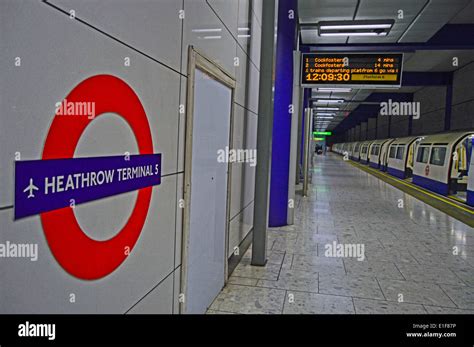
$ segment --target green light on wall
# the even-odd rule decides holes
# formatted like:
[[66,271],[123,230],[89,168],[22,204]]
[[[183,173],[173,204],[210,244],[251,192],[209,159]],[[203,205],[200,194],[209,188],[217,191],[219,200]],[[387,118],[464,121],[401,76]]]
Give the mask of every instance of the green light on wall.
[[330,136],[332,135],[332,132],[329,131],[325,132],[321,132],[315,131],[317,132],[313,132],[313,135],[317,135]]
[[323,141],[326,139],[324,138],[316,137],[315,136],[314,141]]

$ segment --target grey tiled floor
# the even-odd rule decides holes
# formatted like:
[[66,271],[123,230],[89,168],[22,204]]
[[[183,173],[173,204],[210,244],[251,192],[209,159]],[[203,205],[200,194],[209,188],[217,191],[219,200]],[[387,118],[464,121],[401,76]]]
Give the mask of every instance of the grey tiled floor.
[[[306,198],[299,197],[295,209],[295,225],[270,229],[268,233],[267,267],[254,267],[250,265],[251,251],[247,252],[231,276],[227,285],[213,302],[208,313],[328,314],[334,313],[349,314],[393,313],[397,314],[439,313],[453,314],[474,314],[474,229],[421,202],[376,178],[344,162],[334,155],[316,157],[310,197]],[[341,244],[363,244],[365,259],[360,261],[352,257],[325,257],[325,246],[334,242]],[[455,246],[460,251],[456,254],[452,254]]]

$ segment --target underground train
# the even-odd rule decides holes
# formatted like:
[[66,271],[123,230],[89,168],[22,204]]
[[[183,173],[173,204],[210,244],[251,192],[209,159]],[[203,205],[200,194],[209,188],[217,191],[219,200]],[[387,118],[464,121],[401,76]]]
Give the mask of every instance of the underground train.
[[356,161],[387,173],[400,179],[410,181],[416,185],[439,194],[452,197],[474,207],[474,129],[473,131],[453,132],[420,136],[414,136],[353,142],[339,143],[333,144],[331,150],[336,153],[343,155],[345,159]]

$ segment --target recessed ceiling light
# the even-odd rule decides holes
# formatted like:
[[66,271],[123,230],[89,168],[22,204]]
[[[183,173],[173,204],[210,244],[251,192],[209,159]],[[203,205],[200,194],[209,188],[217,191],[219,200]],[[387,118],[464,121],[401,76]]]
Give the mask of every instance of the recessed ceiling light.
[[201,38],[206,40],[215,39],[220,39],[223,37],[219,36],[206,36],[202,37],[198,37],[200,40]]
[[320,36],[327,36],[325,37],[332,36],[375,36],[379,37],[383,36],[387,36],[388,33],[386,32],[379,32],[381,33],[375,32],[329,32],[327,33],[321,33]]
[[209,29],[192,29],[192,32],[202,33],[211,32],[220,32],[223,30],[220,28],[213,28]]
[[342,21],[323,21],[318,23],[318,35],[321,36],[387,36],[391,29],[395,21],[391,18],[386,20],[364,20]]
[[358,29],[380,29],[391,28],[391,24],[385,23],[387,24],[355,24],[335,25],[320,25],[320,29],[325,30],[334,29],[332,30],[336,30],[353,29],[351,30]]
[[339,104],[344,102],[344,99],[317,99],[316,102],[319,103],[335,103]]
[[339,107],[317,107],[316,110],[321,111],[335,111],[339,110]]

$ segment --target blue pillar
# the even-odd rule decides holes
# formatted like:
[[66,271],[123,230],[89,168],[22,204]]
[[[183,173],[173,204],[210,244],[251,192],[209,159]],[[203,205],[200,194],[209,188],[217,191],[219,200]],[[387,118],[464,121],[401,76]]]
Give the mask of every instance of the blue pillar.
[[288,191],[290,151],[291,127],[291,115],[289,107],[292,103],[293,73],[293,52],[295,44],[296,16],[297,0],[286,0],[278,2],[278,18],[277,41],[275,75],[274,110],[273,136],[272,143],[272,161],[270,190],[269,227],[287,225]]

